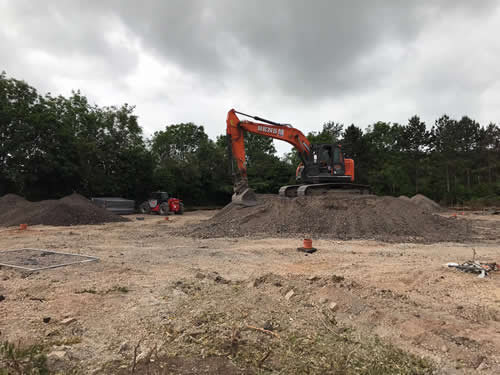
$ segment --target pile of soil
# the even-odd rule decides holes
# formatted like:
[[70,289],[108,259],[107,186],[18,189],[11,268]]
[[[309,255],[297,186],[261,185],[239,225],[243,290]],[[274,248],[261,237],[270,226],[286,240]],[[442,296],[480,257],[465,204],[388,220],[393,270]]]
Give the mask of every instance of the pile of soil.
[[0,212],[4,212],[14,207],[27,203],[30,203],[25,199],[15,194],[7,194],[1,197],[0,198]]
[[97,224],[112,222],[128,221],[128,219],[121,217],[95,205],[89,200],[78,194],[73,194],[57,200],[48,200],[37,202],[30,202],[19,196],[12,194],[8,194],[0,198],[0,226],[12,226],[21,224],[36,225],[41,224],[45,225],[62,226]]
[[420,208],[429,212],[438,212],[442,210],[442,208],[438,203],[427,197],[421,194],[417,194],[410,199],[414,204],[415,204],[420,207]]
[[390,242],[400,241],[407,242],[463,241],[469,239],[471,230],[465,222],[434,215],[427,210],[421,208],[413,202],[393,197],[379,197],[371,195],[358,195],[333,193],[320,196],[285,198],[273,195],[258,195],[258,204],[253,207],[245,207],[230,203],[210,219],[200,224],[188,234],[205,238],[214,237],[236,237],[259,234],[282,237],[298,236],[302,237],[348,239],[374,239]]

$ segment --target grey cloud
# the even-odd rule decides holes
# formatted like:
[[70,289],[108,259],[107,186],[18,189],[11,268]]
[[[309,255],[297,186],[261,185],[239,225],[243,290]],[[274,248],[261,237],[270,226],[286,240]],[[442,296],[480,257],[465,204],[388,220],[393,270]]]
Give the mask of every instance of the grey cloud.
[[[42,51],[61,61],[65,59],[73,59],[78,62],[85,63],[89,62],[94,76],[118,77],[131,71],[137,66],[138,56],[133,52],[125,48],[118,47],[108,39],[108,32],[112,29],[113,21],[120,22],[109,8],[102,7],[97,3],[81,1],[57,1],[35,2],[19,0],[8,2],[8,11],[0,18],[5,26],[11,30],[7,33],[0,33],[1,42],[13,46],[20,46],[9,51],[0,51],[2,59],[19,59],[19,63],[24,63],[20,54],[32,51]],[[12,52],[19,56],[11,56]]]
[[471,17],[485,14],[495,5],[494,1],[472,2],[463,0],[435,2],[431,1],[407,2],[403,1],[317,0],[313,2],[296,0],[254,1],[249,2],[225,0],[211,1],[198,0],[142,1],[47,1],[43,2],[11,1],[20,34],[18,43],[35,48],[43,48],[58,56],[72,55],[82,59],[89,58],[102,62],[99,68],[105,74],[120,77],[130,72],[137,66],[138,56],[124,48],[117,47],[106,39],[106,33],[111,23],[118,20],[124,24],[131,35],[139,39],[143,47],[165,61],[176,65],[219,89],[238,81],[248,85],[253,89],[276,90],[282,94],[303,99],[315,99],[323,97],[336,97],[381,86],[398,61],[388,54],[376,54],[381,47],[406,49],[428,24],[451,13],[462,12]]
[[[302,98],[333,97],[382,84],[386,74],[391,73],[391,57],[377,56],[375,52],[382,44],[405,49],[428,23],[445,16],[450,12],[465,12],[471,16],[475,13],[483,14],[493,7],[493,2],[444,1],[437,4],[431,1],[417,2],[389,1],[280,1],[198,1],[140,2],[130,1],[127,6],[115,7],[123,20],[133,32],[140,36],[145,46],[169,61],[174,61],[187,70],[199,73],[201,79],[223,82],[238,79],[237,74],[241,74],[255,86],[261,89],[278,88],[283,93]],[[267,74],[260,78],[257,69],[264,70]],[[265,83],[266,77],[272,77],[273,82]],[[241,55],[247,56],[242,62]]]
[[[495,110],[484,108],[485,99],[479,95],[494,85],[500,72],[489,70],[485,60],[497,61],[500,56],[495,39],[471,41],[460,50],[461,35],[452,35],[457,31],[438,26],[445,20],[463,26],[467,35],[475,35],[491,17],[499,17],[497,1],[474,2],[466,0],[445,1],[351,0],[328,1],[270,0],[239,1],[223,0],[137,0],[81,1],[49,0],[36,2],[24,0],[0,0],[0,64],[0,69],[14,67],[16,78],[26,79],[35,86],[43,79],[42,88],[57,89],[55,82],[63,75],[72,75],[73,81],[94,80],[90,86],[101,97],[119,93],[118,97],[150,109],[153,102],[166,106],[157,112],[158,123],[220,118],[211,131],[218,134],[228,105],[243,103],[250,112],[269,116],[280,115],[284,121],[310,118],[313,125],[333,118],[325,118],[330,104],[343,113],[346,122],[363,122],[383,114],[386,121],[404,121],[417,112],[429,123],[444,112],[486,116]],[[139,70],[140,52],[154,57],[156,63],[176,66],[180,73],[174,76],[149,74],[139,76],[144,80],[141,95],[132,86],[138,83],[127,79]],[[27,61],[26,54],[34,50],[42,51],[61,62],[41,72],[36,62]],[[477,62],[463,59],[472,43],[489,50]],[[455,45],[439,44],[427,45],[428,41],[443,34],[455,41]],[[111,32],[121,34],[129,43],[117,44],[108,39]],[[151,109],[147,116],[149,128],[154,129],[156,116]],[[81,63],[79,70],[69,65],[61,74],[62,64]],[[487,103],[495,102],[494,91],[489,89]],[[204,107],[197,112],[192,109],[192,101]],[[202,97],[208,93],[217,99],[206,102]],[[136,39],[141,48],[134,48]],[[410,107],[415,113],[405,113]]]

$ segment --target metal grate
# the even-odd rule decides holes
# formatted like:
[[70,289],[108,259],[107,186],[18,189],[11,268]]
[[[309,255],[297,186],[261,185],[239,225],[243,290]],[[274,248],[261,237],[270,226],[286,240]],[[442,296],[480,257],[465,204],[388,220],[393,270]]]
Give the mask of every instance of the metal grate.
[[99,258],[86,255],[75,254],[59,252],[49,250],[28,248],[24,248],[20,249],[16,249],[0,251],[0,266],[3,266],[22,270],[32,272],[41,270],[50,269],[76,264],[86,263],[99,260]]

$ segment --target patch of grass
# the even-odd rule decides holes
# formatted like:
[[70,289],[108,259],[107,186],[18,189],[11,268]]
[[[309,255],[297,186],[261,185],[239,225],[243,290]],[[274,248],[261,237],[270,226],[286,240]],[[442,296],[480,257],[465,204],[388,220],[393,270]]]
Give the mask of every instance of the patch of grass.
[[[263,337],[257,332],[245,332],[238,341],[237,350],[232,353],[224,353],[231,354],[235,363],[241,367],[263,373],[278,371],[282,373],[297,374],[305,373],[310,374],[368,374],[372,375],[399,374],[431,374],[433,369],[431,363],[396,348],[373,337],[366,337],[360,342],[355,339],[353,335],[347,332],[339,334],[319,329],[308,332],[298,331],[281,334],[281,339],[277,340],[270,337]],[[210,344],[212,350],[219,346],[218,352],[221,354],[220,342]]]
[[124,293],[128,293],[129,291],[129,289],[125,286],[118,286],[116,285],[104,292],[104,294],[115,292]]
[[86,293],[93,294],[97,294],[98,292],[94,289],[83,289],[81,290],[75,291],[76,294],[82,294]]
[[[240,369],[258,374],[272,373],[295,374],[367,374],[371,375],[400,374],[425,375],[432,374],[434,367],[431,362],[399,349],[373,335],[362,335],[357,329],[339,326],[332,311],[315,307],[303,307],[300,302],[288,303],[278,296],[279,290],[268,289],[263,293],[249,293],[242,297],[247,289],[235,290],[233,285],[216,284],[207,286],[195,281],[196,286],[200,287],[200,293],[192,296],[187,303],[177,310],[170,323],[165,325],[167,356],[178,356],[195,357],[202,353],[204,357],[229,358]],[[249,327],[262,327],[271,320],[274,334]]]
[[75,294],[82,294],[87,293],[92,294],[105,295],[109,293],[119,292],[120,293],[128,293],[129,289],[125,286],[120,286],[116,285],[104,291],[98,291],[92,288],[93,289],[84,289],[76,291],[75,290]]
[[51,341],[50,344],[52,346],[61,346],[65,345],[69,346],[81,343],[82,341],[81,337],[77,336],[72,336],[70,337],[69,337],[58,340]]
[[0,344],[0,375],[19,374],[27,374],[48,375],[50,373],[47,367],[47,362],[46,351],[44,347],[40,345],[32,345],[24,346],[20,344],[15,344],[5,341]]

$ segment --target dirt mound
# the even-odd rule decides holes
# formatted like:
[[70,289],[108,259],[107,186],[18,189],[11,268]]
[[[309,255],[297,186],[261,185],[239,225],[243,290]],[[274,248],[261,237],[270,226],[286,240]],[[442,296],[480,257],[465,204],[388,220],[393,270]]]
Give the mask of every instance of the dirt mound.
[[[0,197],[0,225],[7,225],[3,222],[8,223],[14,217],[15,217],[17,212],[21,212],[29,207],[33,204],[22,197],[14,194],[8,194]],[[10,225],[16,225],[14,224],[7,224]]]
[[95,205],[91,201],[80,195],[75,193],[58,200],[48,200],[37,202],[30,202],[19,196],[12,194],[5,195],[0,200],[0,226],[11,226],[18,225],[23,223],[31,225],[43,224],[44,225],[65,226],[91,224],[99,224],[109,222],[128,221],[128,219],[123,218]]
[[30,203],[27,200],[22,197],[15,194],[7,194],[1,197],[0,198],[0,213],[3,213],[17,206],[19,206]]
[[421,194],[417,194],[410,199],[411,201],[422,209],[431,212],[437,212],[442,210],[441,206],[437,203],[431,199]]
[[188,234],[195,236],[207,237],[236,237],[255,234],[261,234],[281,237],[302,236],[317,238],[362,239],[376,239],[389,242],[399,241],[412,242],[461,241],[468,239],[470,230],[464,222],[449,219],[432,214],[412,202],[393,197],[379,197],[371,195],[341,195],[337,193],[319,196],[286,199],[271,195],[258,196],[258,206],[246,207],[230,204],[225,207],[210,219],[200,224]]
[[411,200],[408,196],[402,195],[397,198],[404,200],[409,201]]

